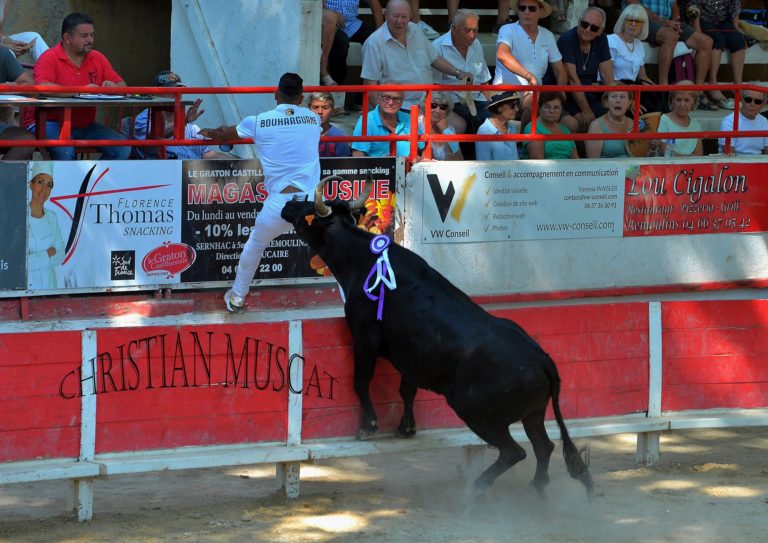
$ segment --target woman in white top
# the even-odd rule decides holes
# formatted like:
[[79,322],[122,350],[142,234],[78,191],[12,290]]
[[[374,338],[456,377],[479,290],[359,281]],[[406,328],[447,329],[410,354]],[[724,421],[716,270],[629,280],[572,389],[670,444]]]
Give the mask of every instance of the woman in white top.
[[[492,97],[487,108],[492,114],[480,127],[477,132],[478,135],[502,135],[519,132],[519,123],[515,120],[520,110],[520,95],[512,92],[504,92]],[[476,141],[475,146],[477,160],[515,160],[519,158],[516,142],[508,140],[498,141]]]
[[[698,132],[703,130],[698,121],[690,116],[691,111],[696,109],[699,96],[698,90],[682,89],[670,92],[669,100],[670,112],[661,116],[657,132],[661,133],[670,132]],[[701,156],[703,152],[702,140],[698,138],[688,138],[686,139],[674,139],[674,148],[671,153],[672,156]],[[666,155],[666,146],[668,139],[663,139],[661,152]],[[677,85],[694,85],[692,81],[684,80],[677,83]]]
[[642,41],[647,38],[649,30],[648,17],[644,7],[640,3],[627,5],[622,12],[614,27],[614,33],[607,37],[613,63],[615,80],[621,80],[631,82],[655,84],[646,74],[644,63],[645,49]]

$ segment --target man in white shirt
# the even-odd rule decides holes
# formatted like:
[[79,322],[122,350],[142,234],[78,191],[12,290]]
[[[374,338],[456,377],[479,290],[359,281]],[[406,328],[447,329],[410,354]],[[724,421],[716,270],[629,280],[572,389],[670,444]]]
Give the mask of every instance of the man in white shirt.
[[240,138],[253,138],[264,175],[264,181],[268,194],[241,254],[235,281],[231,290],[227,291],[223,298],[229,312],[241,312],[252,281],[266,247],[274,238],[294,228],[279,215],[286,202],[294,197],[305,197],[314,198],[314,190],[320,178],[319,143],[321,132],[321,122],[316,113],[301,105],[303,98],[303,81],[296,73],[286,73],[281,76],[275,96],[277,108],[257,115],[247,117],[235,126],[224,126],[214,129],[204,128],[198,134],[221,142]]
[[[460,70],[470,73],[475,84],[487,84],[491,78],[490,72],[486,62],[481,44],[477,39],[479,24],[479,16],[474,12],[462,9],[457,11],[453,18],[450,31],[431,42],[437,53]],[[463,126],[455,126],[452,121],[451,125],[459,133],[467,132],[474,133],[489,115],[486,109],[489,99],[490,92],[471,91],[471,92],[452,93],[453,111],[458,117],[464,121]],[[445,74],[434,70],[434,83],[445,85],[460,85],[464,83],[452,74]],[[470,99],[474,102],[476,114],[472,115],[467,104],[466,99]]]
[[[544,0],[512,0],[512,8],[517,10],[519,21],[506,25],[499,30],[496,53],[496,68],[493,84],[526,85],[540,85],[548,67],[551,65],[557,85],[566,85],[569,81],[553,33],[537,24],[540,19],[548,17],[552,11],[551,5]],[[524,113],[522,121],[524,126],[530,113],[532,94],[527,92],[522,105]]]
[[[768,119],[759,114],[766,101],[766,93],[752,90],[744,90],[741,95],[741,102],[739,114],[738,131],[753,131],[757,130],[768,131]],[[756,136],[752,137],[731,138],[731,150],[736,154],[752,155],[763,154],[768,154],[768,136]],[[733,131],[734,119],[734,111],[722,119],[720,131]],[[723,150],[725,143],[725,138],[719,138],[719,147]]]
[[[408,0],[389,0],[385,10],[385,23],[370,36],[363,45],[363,58],[361,77],[366,85],[387,84],[419,84],[424,85],[433,83],[432,69],[454,76],[458,79],[471,81],[473,75],[460,70],[442,57],[438,56],[435,50],[419,28],[411,20],[411,10]],[[422,101],[424,92],[407,92],[403,106],[407,108]],[[371,93],[373,102],[377,103],[377,93]]]

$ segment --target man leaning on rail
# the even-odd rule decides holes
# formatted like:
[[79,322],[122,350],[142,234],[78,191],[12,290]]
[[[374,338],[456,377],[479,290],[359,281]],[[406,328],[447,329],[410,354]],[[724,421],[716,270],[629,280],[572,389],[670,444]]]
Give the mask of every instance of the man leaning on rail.
[[[43,53],[34,67],[34,77],[36,84],[43,86],[60,86],[125,87],[126,83],[114,69],[104,55],[93,49],[94,39],[94,23],[92,18],[85,14],[73,13],[66,16],[62,25],[62,41],[56,46]],[[121,140],[126,139],[121,134],[96,122],[96,107],[78,107],[72,109],[72,139]],[[49,108],[49,119],[46,123],[46,139],[59,139],[64,109]],[[123,145],[98,147],[103,159],[127,159],[131,148]],[[75,147],[53,147],[48,150],[54,160],[75,160]],[[34,108],[29,108],[22,124],[31,131],[35,130],[35,115]],[[74,95],[57,93],[51,95],[61,97]]]

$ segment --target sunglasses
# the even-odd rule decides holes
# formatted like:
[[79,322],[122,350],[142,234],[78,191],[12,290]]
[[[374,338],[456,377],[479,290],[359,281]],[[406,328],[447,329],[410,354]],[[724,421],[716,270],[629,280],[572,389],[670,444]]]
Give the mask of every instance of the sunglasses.
[[745,103],[750,104],[754,103],[756,105],[761,105],[764,103],[764,99],[753,98],[748,96],[744,96],[743,99]]
[[400,97],[396,97],[388,95],[381,95],[380,98],[381,101],[391,103],[402,103],[404,99],[404,98]]
[[598,32],[601,28],[600,26],[589,23],[587,21],[581,20],[580,23],[581,28],[585,30],[589,29],[590,31],[594,33]]
[[529,11],[530,13],[534,13],[538,11],[538,6],[534,5],[518,5],[518,11],[521,12]]
[[434,103],[435,102],[431,103],[431,108],[434,109],[438,108],[441,110],[445,111],[448,109],[449,105],[447,104],[442,104]]
[[626,20],[625,18],[625,24],[634,25],[643,25],[644,23],[644,21],[639,19],[631,19],[627,18]]

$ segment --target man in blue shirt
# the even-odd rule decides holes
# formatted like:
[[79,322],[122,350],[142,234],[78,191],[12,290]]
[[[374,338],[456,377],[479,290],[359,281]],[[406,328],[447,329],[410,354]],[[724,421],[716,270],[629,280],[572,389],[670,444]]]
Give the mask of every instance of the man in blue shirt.
[[[358,120],[353,133],[354,136],[373,136],[406,135],[411,133],[410,117],[408,113],[400,109],[404,100],[404,91],[382,91],[378,105],[367,114],[367,132],[363,135],[362,128],[362,115]],[[357,141],[352,144],[352,157],[375,156],[392,156],[390,149],[390,142],[385,141],[373,142],[365,142]],[[396,156],[408,156],[410,151],[410,142],[405,140],[396,142]],[[420,153],[424,148],[424,142],[419,142],[418,147]]]

